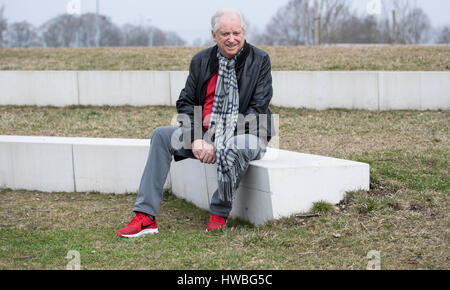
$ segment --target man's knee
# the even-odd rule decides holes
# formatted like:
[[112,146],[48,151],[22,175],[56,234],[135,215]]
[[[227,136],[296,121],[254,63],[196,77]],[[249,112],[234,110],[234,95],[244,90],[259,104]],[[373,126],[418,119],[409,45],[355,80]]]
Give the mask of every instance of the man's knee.
[[170,143],[171,137],[174,131],[175,127],[158,127],[153,131],[151,139],[152,139],[152,143],[156,141],[156,142],[165,143]]

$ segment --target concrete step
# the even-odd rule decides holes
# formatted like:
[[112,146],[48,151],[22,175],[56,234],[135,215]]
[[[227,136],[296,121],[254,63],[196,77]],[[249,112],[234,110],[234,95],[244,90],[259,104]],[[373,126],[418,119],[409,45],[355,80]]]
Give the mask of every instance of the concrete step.
[[[273,83],[273,97],[270,104],[285,107],[322,109],[335,108],[378,110],[448,110],[450,106],[450,72],[441,71],[297,71],[272,71]],[[35,105],[39,106],[100,105],[118,106],[129,105],[136,106],[155,105],[174,106],[186,82],[188,71],[0,71],[0,105]]]

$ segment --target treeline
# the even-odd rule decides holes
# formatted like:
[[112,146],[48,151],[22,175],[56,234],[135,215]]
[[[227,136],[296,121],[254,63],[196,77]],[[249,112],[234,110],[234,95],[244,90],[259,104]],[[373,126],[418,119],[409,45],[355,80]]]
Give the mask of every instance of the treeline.
[[36,27],[26,21],[16,22],[9,24],[4,16],[4,5],[0,10],[0,47],[78,47],[101,46],[182,46],[187,43],[174,32],[165,31],[153,26],[149,26],[126,24],[120,27],[112,22],[109,17],[101,15],[97,18],[96,13],[87,13],[80,15],[63,14],[49,20],[41,26]]
[[422,44],[429,43],[450,44],[450,27],[433,28],[427,14],[411,0],[380,0],[377,13],[359,15],[353,9],[352,0],[291,0],[285,6],[280,8],[271,19],[263,33],[256,33],[253,42],[263,45],[310,45],[318,43],[323,44],[357,43],[366,44]]
[[[287,4],[279,9],[270,20],[268,24],[262,32],[250,25],[250,29],[247,34],[250,42],[257,45],[289,45],[336,44],[354,43],[363,44],[423,44],[427,43],[450,44],[450,26],[436,28],[431,26],[431,22],[427,14],[411,0],[379,0],[381,4],[377,13],[370,15],[366,13],[360,15],[353,10],[352,0],[290,0]],[[99,46],[183,46],[188,44],[176,32],[164,31],[154,26],[126,24],[120,27],[112,22],[109,17],[92,13],[77,15],[62,14],[51,19],[39,27],[35,27],[26,21],[9,23],[4,16],[4,5],[0,10],[0,47],[76,47]],[[201,40],[195,40],[193,44],[202,45]],[[202,44],[210,45],[212,40],[207,40]]]

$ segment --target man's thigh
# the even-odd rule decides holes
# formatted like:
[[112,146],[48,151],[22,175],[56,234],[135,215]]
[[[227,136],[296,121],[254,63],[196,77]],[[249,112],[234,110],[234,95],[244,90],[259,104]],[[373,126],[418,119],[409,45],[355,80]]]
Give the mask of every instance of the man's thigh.
[[179,161],[184,159],[187,158],[191,158],[195,159],[195,157],[193,153],[191,148],[186,148],[186,143],[183,138],[184,136],[181,127],[166,127],[167,132],[170,133],[170,140],[172,149],[173,149],[175,161]]
[[191,149],[185,149],[184,147],[183,136],[184,135],[180,134],[181,130],[180,127],[172,126],[164,126],[156,128],[153,132],[152,137],[152,146],[168,146],[169,151],[173,154],[176,160],[181,160],[187,158],[196,158],[193,154]]

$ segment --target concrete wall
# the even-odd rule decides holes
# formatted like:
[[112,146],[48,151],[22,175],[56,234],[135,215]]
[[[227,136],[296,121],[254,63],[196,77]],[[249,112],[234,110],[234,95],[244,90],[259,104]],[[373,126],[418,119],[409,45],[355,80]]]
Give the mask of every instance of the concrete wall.
[[303,107],[317,109],[321,110],[331,108],[364,109],[373,110],[378,110],[378,77],[379,73],[374,72],[283,72],[273,72],[273,87],[274,91],[272,104],[278,106],[299,108]]
[[70,71],[0,71],[0,105],[33,105],[44,106],[48,105],[59,106],[64,106],[78,104],[78,93],[77,72]]
[[128,71],[124,72],[116,71],[82,71],[77,72],[78,80],[78,104],[83,105],[109,105],[113,106],[128,105],[140,106],[149,105],[162,105],[171,106],[170,93],[170,85],[169,72],[157,71]]
[[[118,193],[137,192],[147,157],[150,144],[150,140],[132,139],[77,138],[55,137],[11,136],[0,136],[0,187],[4,188],[38,190],[52,192],[56,191],[67,192],[78,192],[95,191],[107,193]],[[170,188],[170,178],[168,177],[165,187]]]
[[[340,71],[336,72],[318,71],[272,71],[274,93],[272,104],[285,107],[321,109],[335,108],[381,110],[411,109],[420,110],[450,109],[450,72],[384,72]],[[51,105],[56,106],[79,105],[110,105],[114,106],[127,105],[141,106],[148,105],[163,105],[174,106],[189,73],[185,71],[0,71],[0,105]]]
[[[41,106],[50,105],[57,106],[80,105],[109,105],[113,106],[130,105],[136,106],[155,105],[172,106],[171,87],[171,72],[163,71],[0,71],[0,105],[36,105]],[[178,77],[174,75],[174,88],[180,87]]]

